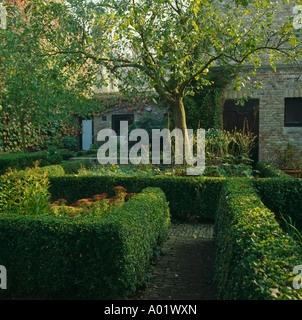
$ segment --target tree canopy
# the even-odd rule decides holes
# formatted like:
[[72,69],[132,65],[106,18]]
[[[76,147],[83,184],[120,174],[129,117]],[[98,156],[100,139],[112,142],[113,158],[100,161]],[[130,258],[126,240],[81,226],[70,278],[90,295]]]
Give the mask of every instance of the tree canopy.
[[[248,64],[255,70],[262,65],[264,54],[274,70],[277,61],[284,63],[295,62],[301,57],[301,42],[300,31],[293,28],[292,6],[297,3],[292,1],[270,1],[266,0],[234,1],[206,0],[103,0],[89,1],[69,0],[69,4],[79,21],[85,21],[86,39],[89,50],[83,53],[97,63],[107,68],[113,76],[121,80],[122,89],[154,89],[162,99],[171,105],[174,115],[176,127],[186,129],[186,120],[183,105],[183,97],[192,92],[191,83],[197,83],[201,88],[213,84],[208,76],[215,67],[223,68],[230,77],[238,74],[242,67]],[[246,80],[242,78],[235,84],[238,89]],[[280,13],[285,11],[289,13],[280,19]]]
[[[55,87],[61,80],[64,88],[85,82],[85,75],[92,75],[90,68],[106,68],[112,76],[120,80],[121,90],[155,90],[163,101],[169,104],[173,112],[175,125],[182,130],[186,129],[186,116],[183,100],[185,96],[194,93],[192,85],[202,88],[214,84],[210,73],[217,68],[222,69],[225,76],[234,80],[234,86],[238,89],[247,82],[242,72],[242,67],[249,64],[252,73],[266,61],[276,70],[276,63],[294,63],[299,66],[301,55],[301,31],[293,27],[293,7],[301,1],[237,0],[222,1],[218,0],[108,0],[68,0],[66,5],[59,2],[50,0],[46,6],[43,1],[37,1],[30,7],[32,11],[30,24],[18,22],[14,17],[15,30],[9,27],[5,34],[5,44],[1,43],[2,58],[13,61],[8,69],[2,65],[1,72],[17,83],[16,87],[22,88],[27,82],[28,89],[9,95],[23,103],[28,99],[37,101],[37,97],[30,99],[32,92],[40,92],[41,98],[45,92],[59,92]],[[86,65],[84,73],[78,72],[76,66],[87,61],[92,62]],[[75,81],[69,81],[68,70],[72,70]],[[9,58],[10,53],[14,54],[14,58]],[[45,72],[46,60],[48,73]],[[12,45],[17,49],[11,51]],[[43,67],[32,67],[36,64]],[[49,75],[46,82],[45,74]]]
[[80,102],[82,97],[88,94],[97,70],[93,64],[89,63],[88,58],[65,54],[49,54],[49,50],[55,51],[57,46],[68,46],[71,50],[76,50],[75,38],[81,39],[82,29],[72,17],[67,7],[58,1],[28,1],[24,4],[12,3],[7,6],[8,17],[6,30],[0,30],[0,102],[5,112],[9,112],[16,122],[21,124],[23,140],[23,149],[25,150],[24,126],[26,122],[41,125],[47,123],[51,125],[52,121],[69,117],[75,105]]

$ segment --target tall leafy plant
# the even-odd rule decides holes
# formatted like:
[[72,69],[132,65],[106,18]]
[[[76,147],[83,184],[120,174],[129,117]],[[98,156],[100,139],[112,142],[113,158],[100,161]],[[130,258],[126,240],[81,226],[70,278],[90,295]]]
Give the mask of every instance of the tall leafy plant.
[[6,173],[0,176],[0,214],[16,214],[23,215],[27,214],[34,215],[39,215],[47,213],[49,209],[50,195],[48,190],[49,182],[47,176],[47,172],[39,169],[37,165],[33,168],[28,169],[21,171],[13,170],[9,169]]

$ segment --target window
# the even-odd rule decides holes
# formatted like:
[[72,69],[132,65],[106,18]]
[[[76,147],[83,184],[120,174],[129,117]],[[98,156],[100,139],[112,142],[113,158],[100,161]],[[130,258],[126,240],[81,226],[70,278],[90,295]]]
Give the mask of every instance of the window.
[[285,111],[284,126],[291,127],[293,127],[302,126],[302,98],[285,98]]
[[102,116],[102,121],[107,121],[107,116],[105,115]]

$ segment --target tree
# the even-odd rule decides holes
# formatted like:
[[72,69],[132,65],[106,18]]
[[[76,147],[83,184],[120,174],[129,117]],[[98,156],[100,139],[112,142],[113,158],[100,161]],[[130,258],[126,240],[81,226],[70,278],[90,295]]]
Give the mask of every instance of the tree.
[[[88,36],[86,40],[90,50],[86,52],[84,46],[82,53],[104,66],[116,77],[122,80],[123,89],[136,88],[155,89],[159,96],[171,106],[176,126],[184,131],[187,127],[183,98],[192,92],[191,84],[196,80],[200,87],[210,86],[213,82],[207,77],[213,68],[223,68],[227,74],[237,75],[244,64],[249,64],[256,70],[262,63],[264,53],[274,69],[275,62],[280,60],[284,63],[295,62],[301,57],[301,43],[300,32],[293,28],[292,17],[279,21],[280,10],[285,7],[291,9],[292,1],[270,1],[266,0],[232,1],[206,0],[101,0],[93,2],[74,0],[70,4],[77,16],[86,21],[85,25]],[[240,90],[240,83],[244,83],[247,79],[242,79],[234,85]]]
[[75,38],[80,38],[82,30],[71,16],[67,7],[57,1],[28,1],[22,3],[22,6],[15,3],[7,6],[8,15],[7,24],[7,30],[0,30],[0,101],[3,107],[3,111],[9,112],[16,122],[20,123],[21,127],[23,151],[26,152],[25,127],[27,122],[37,125],[47,124],[51,125],[52,121],[58,119],[63,119],[69,116],[75,104],[80,102],[82,97],[87,94],[92,86],[93,76],[96,72],[92,65],[87,57],[70,56],[66,54],[62,55],[54,55],[48,54],[48,50],[56,51],[56,45],[73,45],[76,50]]

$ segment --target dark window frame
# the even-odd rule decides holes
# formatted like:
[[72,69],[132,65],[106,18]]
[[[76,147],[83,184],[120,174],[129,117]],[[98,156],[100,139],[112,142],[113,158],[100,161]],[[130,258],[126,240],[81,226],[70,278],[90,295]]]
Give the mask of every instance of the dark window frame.
[[[284,127],[302,127],[302,97],[286,97],[284,100]],[[297,121],[290,121],[288,118],[292,116],[288,114],[294,111],[288,109],[293,109],[295,108],[301,108],[301,119],[300,119]],[[292,102],[292,104],[289,103]]]
[[119,131],[120,127],[116,128],[117,121],[119,124],[122,121],[128,121],[128,124],[129,126],[134,123],[134,114],[116,114],[112,115],[112,128],[117,134],[118,137],[120,133]]

